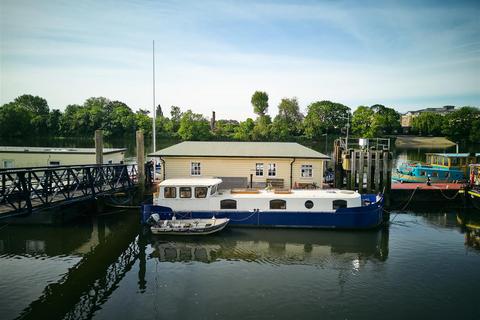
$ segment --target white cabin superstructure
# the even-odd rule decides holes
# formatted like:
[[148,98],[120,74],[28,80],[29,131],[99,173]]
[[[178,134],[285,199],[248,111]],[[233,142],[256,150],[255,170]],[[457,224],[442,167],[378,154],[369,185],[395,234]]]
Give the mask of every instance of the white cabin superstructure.
[[311,212],[334,212],[340,208],[362,207],[362,199],[360,194],[354,191],[333,189],[325,190],[318,189],[310,190],[257,190],[251,189],[233,190],[218,190],[218,186],[222,183],[222,179],[212,178],[187,178],[183,179],[169,179],[162,181],[159,185],[159,191],[154,198],[154,205],[168,207],[175,211],[187,212],[192,211],[264,211]]

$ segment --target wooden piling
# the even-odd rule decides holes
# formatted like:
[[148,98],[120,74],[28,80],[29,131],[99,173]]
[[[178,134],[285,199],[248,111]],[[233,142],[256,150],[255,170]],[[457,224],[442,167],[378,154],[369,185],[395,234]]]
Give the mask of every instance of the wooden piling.
[[103,131],[101,130],[95,130],[95,138],[94,136],[95,142],[96,164],[99,165],[103,164]]
[[139,130],[137,131],[136,132],[136,141],[137,157],[138,183],[140,194],[144,194],[143,193],[145,186],[145,164],[144,143],[144,137],[143,130]]
[[367,153],[367,193],[371,193],[372,191],[372,152],[370,149]]
[[359,151],[359,163],[358,170],[359,176],[358,189],[360,193],[363,193],[364,189],[363,180],[364,182],[364,158],[365,154],[364,151]]
[[351,190],[355,190],[356,189],[357,171],[357,152],[353,150],[351,153],[351,184],[350,186]]
[[337,139],[334,144],[334,184],[335,188],[341,188],[343,184],[343,174],[342,176],[343,171],[341,161],[342,154],[341,152],[340,143]]
[[380,151],[376,151],[374,152],[375,158],[375,163],[374,182],[375,186],[374,188],[376,193],[381,192],[380,179],[380,170],[381,172],[380,164],[381,166],[380,157],[381,153]]

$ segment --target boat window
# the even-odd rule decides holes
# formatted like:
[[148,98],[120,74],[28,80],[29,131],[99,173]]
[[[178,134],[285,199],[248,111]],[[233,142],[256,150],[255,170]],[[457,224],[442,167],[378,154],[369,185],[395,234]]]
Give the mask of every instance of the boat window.
[[420,174],[421,176],[425,176],[426,174],[426,172],[425,171],[421,171]]
[[215,185],[211,187],[211,189],[210,194],[213,195],[217,192],[217,186],[219,185]]
[[270,201],[270,209],[282,209],[282,210],[286,209],[286,202],[285,200],[275,199]]
[[450,177],[450,172],[446,172],[445,175],[446,178]]
[[432,177],[438,177],[438,172],[434,172],[436,171],[432,172]]
[[311,200],[307,200],[305,203],[305,207],[308,209],[312,209],[314,205],[314,204]]
[[164,198],[176,198],[176,187],[165,187],[164,190]]
[[191,187],[180,187],[180,198],[191,198],[192,194]]
[[227,200],[221,200],[220,203],[220,209],[237,209],[237,201],[235,200],[229,199],[225,199]]
[[208,190],[207,187],[195,187],[195,197],[198,198],[206,198]]
[[347,201],[345,200],[334,200],[333,203],[333,209],[335,210],[341,208],[346,208],[347,206]]

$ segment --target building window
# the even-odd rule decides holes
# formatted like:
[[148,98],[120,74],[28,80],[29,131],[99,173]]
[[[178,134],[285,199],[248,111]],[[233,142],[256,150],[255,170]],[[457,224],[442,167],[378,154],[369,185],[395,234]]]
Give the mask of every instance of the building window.
[[14,161],[12,160],[2,160],[3,166],[3,168],[14,168]]
[[236,200],[227,199],[225,200],[221,200],[220,203],[220,209],[237,209],[237,204]]
[[192,194],[192,192],[191,187],[180,187],[179,194],[180,192],[180,198],[191,198]]
[[262,163],[256,163],[256,176],[263,176],[264,174],[264,164]]
[[60,165],[60,161],[49,161],[49,165],[52,166],[59,166]]
[[302,165],[301,168],[301,177],[304,178],[309,178],[313,176],[313,166],[311,165]]
[[309,200],[308,199],[305,203],[305,207],[308,209],[312,209],[314,205],[313,201]]
[[164,198],[176,198],[176,187],[165,187],[164,190]]
[[201,166],[200,162],[192,162],[191,165],[191,175],[194,176],[200,176],[201,174]]
[[206,187],[195,187],[195,197],[198,198],[206,198],[208,190],[208,188]]
[[347,208],[347,201],[345,200],[334,200],[333,203],[333,209],[335,210],[341,208]]
[[274,163],[270,163],[268,169],[268,176],[276,176],[276,164]]
[[270,209],[278,209],[285,210],[286,208],[286,202],[285,200],[275,199],[270,201]]

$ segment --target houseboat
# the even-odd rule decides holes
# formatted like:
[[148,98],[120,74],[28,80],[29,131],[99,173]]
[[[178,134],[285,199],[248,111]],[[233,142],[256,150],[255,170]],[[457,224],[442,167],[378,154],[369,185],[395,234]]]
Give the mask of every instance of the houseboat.
[[152,214],[158,214],[162,220],[174,219],[206,219],[214,217],[218,219],[226,218],[230,219],[229,226],[316,228],[368,229],[379,226],[383,221],[383,198],[378,195],[362,195],[356,192],[347,190],[338,190],[304,189],[300,190],[244,189],[218,190],[222,180],[217,178],[183,178],[163,180],[159,185],[159,192],[154,195],[153,204],[146,204],[142,206],[142,222],[146,223]]
[[480,209],[480,164],[471,164],[470,167],[469,183],[469,187],[467,193],[470,198],[471,202],[475,208]]
[[469,166],[471,164],[480,162],[480,153],[426,153],[426,163],[403,163],[397,168],[397,172],[392,174],[392,180],[402,182],[400,183],[407,182],[424,183],[428,181],[434,183],[466,181],[470,171]]

